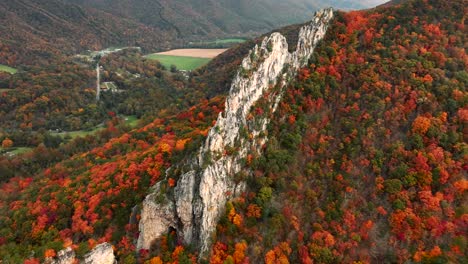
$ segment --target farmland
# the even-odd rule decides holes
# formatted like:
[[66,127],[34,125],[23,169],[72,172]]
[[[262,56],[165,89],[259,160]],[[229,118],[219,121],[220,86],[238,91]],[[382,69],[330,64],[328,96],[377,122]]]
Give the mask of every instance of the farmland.
[[205,58],[213,58],[227,50],[225,49],[176,49],[168,51],[158,53],[156,53],[161,55],[182,56],[188,57]]
[[0,64],[0,72],[6,72],[11,74],[15,74],[17,71],[17,69],[9,67],[9,66],[4,65]]
[[163,65],[167,68],[169,68],[174,64],[178,70],[193,70],[202,66],[206,64],[213,58],[226,50],[224,49],[179,49],[148,55],[147,58],[157,60]]

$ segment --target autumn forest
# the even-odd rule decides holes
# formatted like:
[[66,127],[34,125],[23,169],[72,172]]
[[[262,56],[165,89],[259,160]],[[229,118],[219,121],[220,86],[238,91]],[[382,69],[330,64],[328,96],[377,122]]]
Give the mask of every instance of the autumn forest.
[[[172,195],[190,161],[194,159],[224,109],[232,80],[250,49],[261,42],[264,36],[236,45],[201,68],[188,73],[168,69],[156,61],[147,59],[141,50],[122,50],[101,58],[102,81],[116,84],[120,92],[104,92],[100,101],[95,100],[95,65],[72,55],[78,45],[61,54],[59,45],[41,45],[33,52],[26,46],[14,47],[0,39],[0,63],[21,69],[14,74],[0,72],[0,223],[0,263],[51,263],[64,248],[71,247],[79,260],[101,243],[110,242],[118,263],[268,263],[467,263],[468,233],[468,146],[468,28],[465,20],[468,9],[464,0],[407,0],[359,11],[335,11],[327,31],[307,63],[287,85],[274,113],[269,100],[274,88],[255,103],[248,114],[248,121],[262,116],[272,119],[261,136],[269,140],[258,150],[250,150],[242,162],[242,172],[232,176],[234,183],[245,182],[247,186],[243,192],[226,203],[217,223],[208,254],[200,254],[197,246],[184,243],[174,227],[153,242],[150,249],[137,249],[142,202],[155,184]],[[142,32],[150,32],[142,42],[145,49],[152,49],[152,41],[160,41],[157,33],[139,24],[131,24],[130,30],[118,33],[130,42]],[[295,48],[301,23],[276,30],[286,36],[290,49]],[[43,56],[41,49],[51,52],[41,63],[28,63],[28,58]],[[107,23],[99,29],[109,33],[109,39],[119,37]],[[225,148],[223,155],[231,155],[240,149]],[[28,149],[12,155],[11,149]],[[254,136],[245,132],[246,141]],[[129,27],[126,20],[119,26]]]

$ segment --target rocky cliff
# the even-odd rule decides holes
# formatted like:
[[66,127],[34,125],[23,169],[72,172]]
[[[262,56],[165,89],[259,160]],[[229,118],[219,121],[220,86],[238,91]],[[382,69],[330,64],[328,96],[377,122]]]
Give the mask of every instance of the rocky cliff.
[[117,261],[115,261],[115,257],[112,245],[108,243],[104,243],[98,245],[89,253],[84,256],[84,260],[80,263],[85,264],[113,264]]
[[243,171],[243,165],[248,153],[252,151],[260,151],[261,147],[268,139],[264,132],[270,121],[269,115],[249,117],[252,107],[269,92],[267,97],[270,107],[270,113],[274,112],[281,98],[282,90],[301,67],[305,66],[317,43],[324,37],[329,23],[333,16],[333,9],[327,9],[317,13],[311,23],[300,29],[297,48],[293,53],[289,52],[286,38],[279,33],[274,33],[264,39],[261,45],[257,45],[244,60],[231,86],[230,93],[227,99],[225,112],[220,114],[215,125],[210,131],[204,145],[200,149],[196,158],[189,162],[189,169],[181,175],[173,192],[166,191],[164,182],[156,185],[143,203],[139,226],[140,234],[137,244],[137,249],[149,249],[152,243],[171,228],[177,230],[179,237],[186,243],[198,246],[202,255],[208,251],[213,233],[227,201],[245,191],[245,182],[233,180],[237,174]]
[[[108,243],[103,243],[98,245],[91,251],[84,256],[84,259],[79,262],[79,263],[84,264],[112,264],[116,263],[114,252],[112,245]],[[58,252],[55,258],[48,257],[44,262],[44,264],[71,264],[78,263],[77,259],[75,253],[71,247],[68,247]]]

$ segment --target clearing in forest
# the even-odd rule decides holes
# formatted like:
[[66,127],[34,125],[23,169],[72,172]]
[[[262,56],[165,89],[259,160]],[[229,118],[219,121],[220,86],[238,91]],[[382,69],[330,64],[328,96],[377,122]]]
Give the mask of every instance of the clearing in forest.
[[8,66],[0,64],[0,72],[6,72],[11,74],[15,74],[17,71],[17,69],[12,68]]

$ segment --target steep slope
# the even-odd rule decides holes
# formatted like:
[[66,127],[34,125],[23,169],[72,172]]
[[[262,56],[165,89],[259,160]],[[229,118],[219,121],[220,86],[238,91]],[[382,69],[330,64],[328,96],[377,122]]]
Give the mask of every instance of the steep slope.
[[[467,86],[467,29],[465,19],[467,11],[464,1],[422,1],[416,0],[370,11],[338,13],[323,42],[319,44],[308,66],[301,71],[297,80],[288,89],[267,132],[269,139],[261,155],[251,152],[252,158],[247,167],[254,171],[254,176],[247,178],[248,187],[244,195],[227,203],[227,209],[217,226],[216,240],[210,261],[216,263],[228,262],[277,263],[285,262],[298,263],[466,263],[467,214],[466,207],[468,177],[466,152],[468,99]],[[269,103],[256,105],[264,112],[269,108]]]
[[[247,153],[251,150],[259,150],[261,146],[267,142],[267,138],[262,135],[270,121],[268,117],[262,117],[251,120],[248,116],[253,105],[268,92],[272,93],[269,102],[271,106],[268,112],[274,113],[283,93],[282,89],[296,73],[298,69],[306,64],[316,45],[324,36],[329,22],[333,16],[332,10],[328,9],[316,15],[312,23],[301,28],[298,39],[297,50],[289,54],[286,38],[279,33],[274,33],[270,36],[265,38],[260,46],[256,46],[243,61],[240,69],[233,81],[223,114],[219,116],[215,126],[210,130],[205,145],[201,148],[197,157],[189,166],[192,169],[174,177],[180,179],[174,191],[174,198],[167,198],[162,201],[155,198],[161,195],[166,197],[160,183],[156,186],[154,192],[146,198],[142,209],[140,225],[140,234],[137,245],[138,249],[149,249],[152,243],[166,233],[169,227],[176,228],[186,244],[199,245],[201,253],[205,254],[209,249],[211,236],[215,229],[216,224],[224,210],[224,205],[230,198],[230,194],[239,196],[245,189],[245,182],[234,181],[235,175],[241,173],[244,161],[247,157]],[[273,86],[277,90],[270,90]]]
[[[81,259],[99,243],[110,242],[119,250],[114,253],[120,260],[134,257],[133,239],[137,230],[136,219],[136,215],[131,216],[135,206],[143,201],[149,187],[155,184],[173,162],[179,160],[198,147],[218,113],[222,108],[224,102],[222,96],[198,104],[175,115],[166,109],[160,111],[157,119],[142,128],[124,133],[89,151],[81,152],[39,173],[33,177],[15,177],[0,187],[0,260],[11,263],[19,263],[28,258],[38,260],[47,257],[62,256],[67,257],[71,255],[65,252],[57,253],[62,249],[70,246],[76,253],[76,257]],[[87,146],[92,138],[88,137],[77,141],[82,145]],[[115,133],[116,128],[111,125],[103,133]],[[43,148],[36,150],[46,155],[50,151]],[[107,247],[106,255],[112,256]],[[95,258],[100,258],[97,252]]]
[[73,54],[88,49],[96,50],[113,45],[122,46],[140,46],[145,49],[155,50],[169,47],[175,44],[175,33],[170,31],[151,28],[140,23],[90,8],[86,8],[60,0],[49,0],[45,1],[31,0],[8,0],[0,2],[0,63],[11,65],[44,63],[60,54]]

